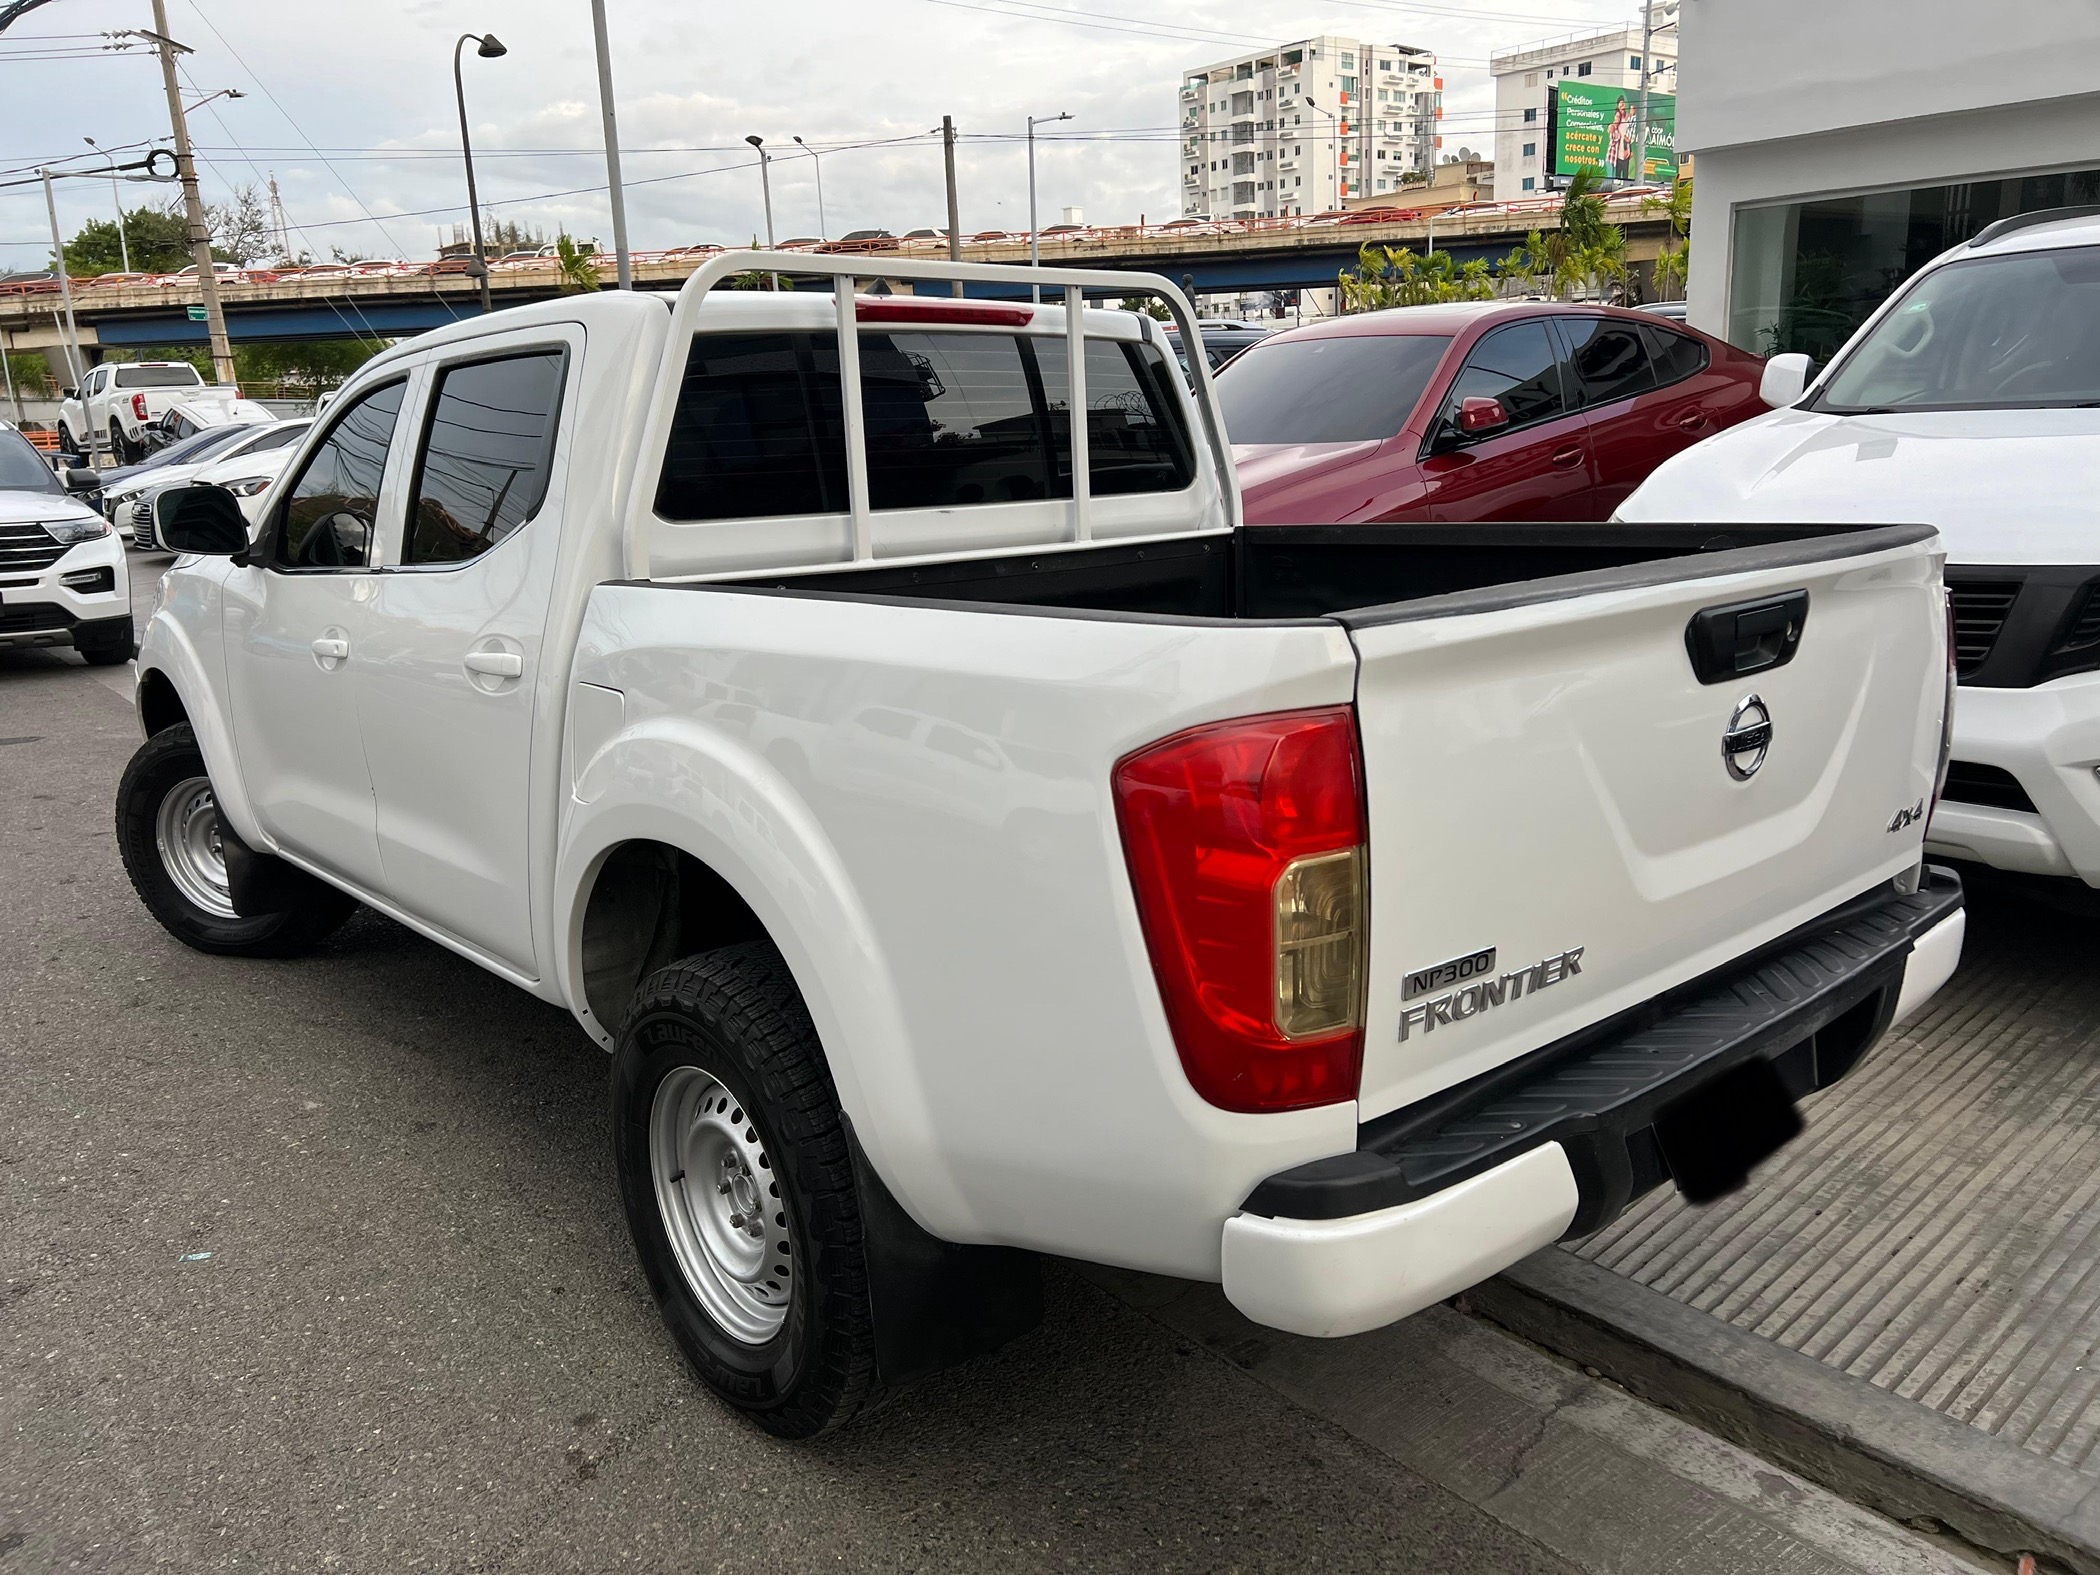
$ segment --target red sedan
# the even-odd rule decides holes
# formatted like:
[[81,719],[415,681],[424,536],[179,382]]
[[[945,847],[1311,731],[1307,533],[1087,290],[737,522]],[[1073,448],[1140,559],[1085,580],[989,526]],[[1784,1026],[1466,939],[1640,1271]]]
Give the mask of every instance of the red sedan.
[[1242,483],[1247,523],[1534,520],[1603,521],[1659,463],[1695,441],[1766,410],[1757,393],[1763,360],[1680,324],[1617,308],[1536,302],[1492,302],[1413,307],[1346,317],[1273,335],[1236,357],[1217,377],[1217,388]]

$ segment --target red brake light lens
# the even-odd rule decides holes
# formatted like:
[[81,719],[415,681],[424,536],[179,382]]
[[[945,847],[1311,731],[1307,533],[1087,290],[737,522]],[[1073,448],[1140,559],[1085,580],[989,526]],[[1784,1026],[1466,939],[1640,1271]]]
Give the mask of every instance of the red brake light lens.
[[141,422],[149,420],[147,396],[142,392],[133,394],[131,402],[136,419]]
[[1193,1087],[1210,1103],[1235,1111],[1264,1113],[1355,1099],[1361,1073],[1366,896],[1361,770],[1353,711],[1339,708],[1276,714],[1193,728],[1123,759],[1112,774],[1119,821],[1148,949],[1181,1060]]
[[855,306],[856,321],[862,323],[959,324],[1024,328],[1032,321],[1033,313],[1030,308],[963,304],[947,305],[926,301],[858,299]]

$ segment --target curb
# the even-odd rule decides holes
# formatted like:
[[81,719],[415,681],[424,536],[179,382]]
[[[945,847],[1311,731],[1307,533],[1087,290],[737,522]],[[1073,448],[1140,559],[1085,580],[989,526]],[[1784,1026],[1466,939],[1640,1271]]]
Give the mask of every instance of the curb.
[[2081,1575],[2100,1575],[2100,1481],[1765,1339],[1556,1248],[1548,1248],[1466,1294],[1465,1304],[1486,1318],[1570,1361],[1595,1369],[1649,1401],[1664,1405],[1844,1496],[1903,1522],[1936,1521],[1975,1546],[2012,1556],[2026,1551],[2049,1557]]

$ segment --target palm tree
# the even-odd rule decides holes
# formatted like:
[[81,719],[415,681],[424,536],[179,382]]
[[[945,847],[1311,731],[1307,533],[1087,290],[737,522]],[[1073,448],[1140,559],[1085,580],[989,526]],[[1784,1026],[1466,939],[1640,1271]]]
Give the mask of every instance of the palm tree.
[[1665,214],[1670,235],[1653,266],[1653,280],[1660,299],[1671,299],[1682,294],[1688,277],[1689,243],[1693,190],[1691,177],[1680,177],[1666,196],[1648,196],[1642,200],[1643,212]]
[[595,248],[587,243],[578,243],[563,231],[556,240],[559,290],[563,294],[593,292],[601,288],[593,259]]

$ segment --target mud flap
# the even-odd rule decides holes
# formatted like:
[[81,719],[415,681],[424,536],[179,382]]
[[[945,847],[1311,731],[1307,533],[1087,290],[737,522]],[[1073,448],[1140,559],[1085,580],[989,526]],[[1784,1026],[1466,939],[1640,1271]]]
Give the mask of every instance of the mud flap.
[[286,912],[304,903],[333,893],[333,889],[306,872],[278,858],[249,848],[222,815],[219,821],[220,842],[227,873],[229,899],[236,913],[243,918],[262,917]]
[[858,1192],[875,1330],[878,1374],[884,1387],[891,1390],[992,1352],[1036,1328],[1044,1308],[1038,1255],[1018,1248],[952,1244],[931,1236],[911,1218],[870,1165],[849,1120],[843,1116]]

